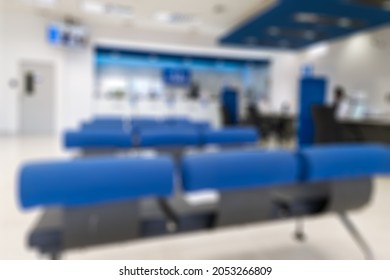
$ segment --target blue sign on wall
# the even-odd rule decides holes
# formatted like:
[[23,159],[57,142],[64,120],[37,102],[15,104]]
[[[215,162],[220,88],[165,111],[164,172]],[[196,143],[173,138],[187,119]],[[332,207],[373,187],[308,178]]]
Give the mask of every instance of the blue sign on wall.
[[301,72],[302,77],[308,78],[310,77],[314,77],[314,65],[310,64],[306,64],[302,66],[302,74]]
[[163,69],[163,80],[166,85],[171,86],[182,86],[182,87],[191,85],[192,79],[192,74],[190,70],[182,68],[165,68],[167,69]]
[[50,44],[55,45],[59,45],[61,42],[61,30],[59,26],[54,24],[47,26],[47,39]]

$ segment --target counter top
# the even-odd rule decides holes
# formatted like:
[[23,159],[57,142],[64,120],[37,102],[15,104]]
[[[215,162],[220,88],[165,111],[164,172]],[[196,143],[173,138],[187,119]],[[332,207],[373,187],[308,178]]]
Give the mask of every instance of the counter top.
[[390,126],[390,118],[373,118],[355,119],[349,118],[347,119],[339,119],[339,122],[345,124],[351,124],[364,125],[383,126]]

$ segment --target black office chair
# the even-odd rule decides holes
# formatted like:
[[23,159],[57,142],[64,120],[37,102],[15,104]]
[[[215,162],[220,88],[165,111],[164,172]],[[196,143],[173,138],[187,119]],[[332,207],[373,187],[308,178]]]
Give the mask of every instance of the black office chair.
[[294,124],[294,120],[291,118],[285,115],[281,115],[275,122],[275,132],[277,136],[279,143],[283,145],[285,143],[292,140],[296,134]]
[[224,127],[231,126],[233,125],[233,121],[231,119],[228,108],[224,105],[221,106],[221,111],[220,111],[222,119],[222,123]]
[[345,142],[344,140],[342,128],[340,124],[337,121],[335,117],[335,108],[327,106],[319,105],[314,105],[312,108],[313,119],[315,128],[315,144],[324,144]]
[[269,122],[266,121],[261,115],[261,114],[256,106],[252,104],[247,106],[247,123],[256,127],[260,133],[262,139],[266,139],[272,134],[273,130],[273,124]]

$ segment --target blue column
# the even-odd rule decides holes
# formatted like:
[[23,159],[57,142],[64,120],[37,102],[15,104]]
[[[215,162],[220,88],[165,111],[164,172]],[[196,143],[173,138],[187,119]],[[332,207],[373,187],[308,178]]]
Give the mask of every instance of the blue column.
[[227,87],[223,88],[222,95],[222,102],[223,106],[227,109],[229,119],[229,123],[232,125],[237,125],[239,122],[239,106],[238,93],[235,88],[228,86],[230,87]]
[[327,80],[324,78],[302,78],[300,84],[300,108],[298,124],[298,143],[299,147],[309,146],[314,144],[315,133],[315,129],[314,124],[312,113],[312,105],[325,105],[327,86]]

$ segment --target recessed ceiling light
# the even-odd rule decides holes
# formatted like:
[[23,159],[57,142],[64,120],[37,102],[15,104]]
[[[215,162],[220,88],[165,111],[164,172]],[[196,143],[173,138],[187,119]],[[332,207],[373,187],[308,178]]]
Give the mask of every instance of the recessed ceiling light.
[[307,40],[314,40],[316,37],[316,33],[314,31],[308,30],[309,31],[305,31],[303,34],[303,37]]
[[352,18],[335,16],[333,15],[324,14],[306,13],[302,12],[294,15],[293,19],[297,22],[305,24],[325,25],[328,26],[337,26],[343,28],[360,28],[366,26],[367,22],[365,20]]
[[25,3],[32,5],[43,7],[52,7],[57,4],[58,0],[24,0]]
[[162,12],[158,12],[155,17],[157,19],[156,20],[167,23],[190,23],[195,22],[195,17],[191,15],[187,14],[178,13],[174,12],[164,11],[160,11]]
[[268,30],[268,34],[272,36],[279,36],[280,34],[280,28],[276,27],[270,27]]
[[382,5],[384,10],[389,11],[390,11],[390,1],[384,1]]
[[105,9],[107,14],[126,17],[131,17],[132,15],[132,10],[129,6],[121,5],[108,4],[107,6],[106,4],[106,9]]
[[132,16],[132,9],[128,6],[112,4],[105,4],[100,2],[89,0],[85,0],[82,5],[82,8],[85,12],[95,14],[103,14],[128,17]]
[[35,0],[35,2],[39,5],[48,6],[52,6],[56,4],[57,2],[57,0]]
[[105,10],[105,5],[102,3],[94,1],[84,1],[82,5],[82,9],[86,12],[96,14],[104,14]]
[[317,14],[309,13],[299,13],[295,15],[295,20],[299,22],[308,23],[317,23],[319,20],[319,16]]
[[273,37],[286,38],[295,38],[309,40],[313,40],[324,35],[323,32],[321,33],[316,32],[312,30],[308,30],[297,28],[292,28],[280,27],[272,26],[267,29],[268,36],[269,35]]
[[338,25],[341,27],[346,28],[350,28],[352,25],[352,21],[350,19],[346,18],[340,18],[338,21]]
[[222,14],[226,12],[227,9],[225,5],[221,4],[218,4],[214,6],[213,9],[214,13],[218,14]]
[[327,54],[329,50],[329,45],[324,43],[320,43],[316,45],[315,45],[308,50],[308,55],[312,57],[318,57],[323,56]]
[[280,42],[279,40],[279,45],[280,47],[284,47],[285,48],[290,46],[290,42],[287,40],[281,40]]
[[245,38],[245,43],[249,45],[256,45],[258,42],[258,38],[257,38],[254,36],[250,36]]
[[382,9],[386,11],[390,11],[390,1],[388,0],[348,0],[351,2],[363,5],[372,7],[373,8],[377,8]]

